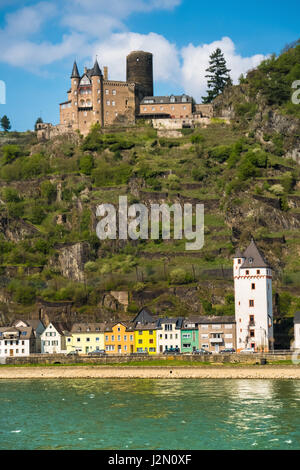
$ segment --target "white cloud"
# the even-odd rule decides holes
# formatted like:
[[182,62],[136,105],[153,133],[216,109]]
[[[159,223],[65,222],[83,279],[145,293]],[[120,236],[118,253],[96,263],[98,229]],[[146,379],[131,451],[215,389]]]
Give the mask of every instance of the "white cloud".
[[218,48],[222,50],[227,63],[227,67],[231,70],[230,74],[234,83],[237,83],[239,78],[242,73],[244,74],[249,70],[257,66],[266,57],[262,55],[254,55],[250,57],[243,57],[236,53],[235,45],[229,37],[225,37],[220,40],[211,43],[196,46],[191,44],[181,49],[182,65],[182,84],[186,92],[191,94],[199,101],[201,97],[206,95],[207,85],[206,70],[209,64],[209,55]]
[[170,43],[167,39],[162,36],[155,33],[150,33],[146,35],[128,32],[128,33],[114,34],[104,41],[96,45],[93,56],[97,55],[102,66],[108,64],[110,77],[117,79],[124,80],[126,72],[126,57],[132,50],[142,50],[152,52],[154,56],[154,74],[155,80],[169,82],[174,84],[178,84],[178,78],[180,75],[180,67],[179,52],[175,44]]

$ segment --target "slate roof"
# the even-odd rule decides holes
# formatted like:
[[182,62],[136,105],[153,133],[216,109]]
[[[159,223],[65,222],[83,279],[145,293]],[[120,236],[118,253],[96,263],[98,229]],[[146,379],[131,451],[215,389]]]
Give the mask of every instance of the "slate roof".
[[256,245],[254,240],[252,239],[250,244],[243,254],[243,257],[246,258],[244,262],[241,267],[242,268],[266,268],[270,267],[268,263],[266,261]]
[[101,68],[100,70],[99,64],[96,58],[95,63],[93,69],[91,69],[91,75],[89,76],[96,76],[101,77],[102,75]]
[[[193,100],[191,96],[186,95],[182,95],[174,96],[176,95],[167,96],[147,96],[142,99],[141,104],[174,104],[183,103],[192,103]],[[175,101],[171,101],[171,97],[175,99]],[[183,98],[187,99],[183,102],[182,100]]]
[[51,322],[51,323],[60,335],[64,335],[65,333],[69,331],[69,329],[66,323],[60,322]]
[[255,242],[252,238],[251,242],[248,247],[243,254],[238,248],[236,251],[234,258],[243,258],[245,259],[243,263],[240,267],[241,268],[270,268],[270,267],[269,263],[265,260],[263,255],[260,251]]
[[136,324],[138,323],[143,324],[152,323],[155,321],[153,317],[152,313],[147,307],[143,307],[139,312],[136,317],[131,321]]
[[73,66],[71,78],[80,78],[80,77],[76,61],[74,61],[74,65]]
[[181,329],[184,319],[180,317],[176,318],[162,318],[158,319],[157,323],[157,327],[160,328],[163,324],[170,323],[175,323],[176,326],[174,327],[177,329]]
[[235,317],[233,316],[229,316],[223,315],[225,316],[192,316],[187,319],[184,320],[184,323],[188,323],[203,324],[220,324],[235,323]]
[[19,333],[19,337],[23,340],[27,340],[32,338],[34,336],[32,327],[1,327],[0,329],[0,333],[10,333],[8,332],[15,333],[16,331]]
[[71,333],[97,333],[104,332],[105,328],[105,323],[74,323],[71,329]]

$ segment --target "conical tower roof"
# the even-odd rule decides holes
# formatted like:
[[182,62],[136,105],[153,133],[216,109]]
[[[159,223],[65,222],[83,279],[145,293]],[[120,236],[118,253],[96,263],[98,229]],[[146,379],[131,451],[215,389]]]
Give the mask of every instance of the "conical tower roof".
[[74,61],[74,62],[71,78],[80,78],[80,77],[76,61]]
[[91,76],[96,76],[101,77],[102,75],[102,73],[100,67],[98,63],[98,61],[96,58],[94,66],[92,70]]
[[240,267],[245,268],[266,268],[270,267],[268,263],[266,261],[256,245],[254,239],[252,239],[250,244],[243,254],[243,257],[246,258],[242,266]]

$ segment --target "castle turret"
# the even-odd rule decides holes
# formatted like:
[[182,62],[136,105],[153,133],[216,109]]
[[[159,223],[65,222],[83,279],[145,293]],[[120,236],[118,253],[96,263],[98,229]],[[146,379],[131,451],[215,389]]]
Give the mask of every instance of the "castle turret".
[[141,51],[132,51],[127,57],[127,83],[135,83],[139,89],[141,99],[145,96],[153,96],[153,57],[152,53]]
[[237,351],[247,348],[252,348],[256,351],[268,351],[273,348],[274,341],[273,336],[272,288],[272,269],[265,259],[252,239],[250,244],[243,254],[239,249],[234,256],[234,269],[235,311],[237,334]]
[[92,93],[93,107],[94,121],[100,123],[102,127],[104,124],[104,115],[103,92],[103,75],[101,70],[97,59],[96,58],[93,69],[91,71],[90,75],[92,83]]

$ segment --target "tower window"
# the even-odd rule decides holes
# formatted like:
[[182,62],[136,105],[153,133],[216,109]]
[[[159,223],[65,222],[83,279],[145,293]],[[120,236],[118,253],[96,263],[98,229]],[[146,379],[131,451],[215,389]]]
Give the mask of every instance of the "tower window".
[[249,300],[249,307],[254,307],[254,300]]
[[241,264],[241,259],[238,259],[238,264]]
[[260,270],[257,270],[257,274],[260,274]]
[[251,285],[251,289],[254,290],[255,290],[255,283],[252,283]]

